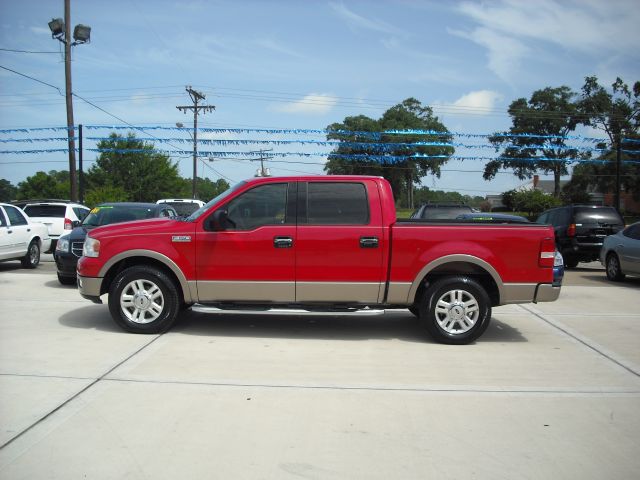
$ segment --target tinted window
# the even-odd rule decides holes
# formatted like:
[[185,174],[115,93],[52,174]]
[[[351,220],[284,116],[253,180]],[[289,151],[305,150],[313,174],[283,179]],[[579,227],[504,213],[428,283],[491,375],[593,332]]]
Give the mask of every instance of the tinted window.
[[200,208],[197,203],[189,202],[164,202],[174,208],[178,215],[183,216],[188,216]]
[[536,223],[542,224],[546,224],[548,221],[549,214],[548,212],[544,212],[536,221]]
[[613,208],[605,207],[596,208],[582,207],[576,207],[574,210],[575,223],[600,223],[615,224],[619,225],[624,223],[623,222],[617,211]]
[[636,224],[635,224],[628,227],[623,231],[623,235],[630,238],[637,240],[640,240],[640,223]]
[[66,213],[66,205],[29,205],[31,206],[26,206],[24,210],[27,215],[31,217],[47,217],[64,218]]
[[240,230],[250,230],[267,225],[281,225],[286,223],[287,187],[286,182],[281,184],[272,184],[259,186],[246,192],[229,202],[227,206],[228,218],[235,223],[235,229]]
[[6,206],[5,208],[7,216],[11,225],[27,225],[28,222],[21,212],[17,208],[9,206]]
[[310,182],[308,186],[307,207],[308,224],[360,225],[369,223],[369,216],[368,203],[365,186],[360,183],[348,183]]
[[432,207],[426,206],[425,207],[420,218],[427,219],[456,219],[459,215],[471,212],[473,210],[469,207],[445,206]]
[[73,207],[72,209],[80,221],[81,221],[86,217],[89,212],[89,210],[84,208],[78,207]]

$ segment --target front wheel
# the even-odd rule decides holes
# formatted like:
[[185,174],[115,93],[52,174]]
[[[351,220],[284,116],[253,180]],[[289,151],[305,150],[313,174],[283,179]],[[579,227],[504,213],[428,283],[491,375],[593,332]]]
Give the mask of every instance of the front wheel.
[[606,258],[606,274],[609,280],[616,281],[620,281],[625,278],[625,274],[621,270],[619,260],[617,254],[613,253],[609,253]]
[[491,306],[489,298],[484,288],[477,282],[469,277],[461,276],[443,278],[435,282],[425,290],[420,307],[420,321],[427,332],[439,343],[454,344],[467,344],[472,342],[482,335],[489,325],[491,314]]
[[40,262],[40,246],[37,240],[33,239],[28,247],[27,252],[23,258],[21,259],[21,263],[24,268],[32,269],[37,267]]
[[180,308],[180,301],[177,288],[172,280],[162,270],[149,266],[134,266],[124,270],[117,275],[110,287],[108,303],[112,317],[117,324],[125,330],[134,333],[157,333],[162,332],[170,328],[177,318]]

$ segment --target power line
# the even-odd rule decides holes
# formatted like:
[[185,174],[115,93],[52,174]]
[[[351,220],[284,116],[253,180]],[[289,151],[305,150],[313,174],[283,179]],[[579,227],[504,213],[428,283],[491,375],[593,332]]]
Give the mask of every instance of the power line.
[[57,51],[40,51],[20,50],[14,49],[0,48],[0,51],[4,51],[11,52],[19,53],[40,54],[58,54],[61,52]]

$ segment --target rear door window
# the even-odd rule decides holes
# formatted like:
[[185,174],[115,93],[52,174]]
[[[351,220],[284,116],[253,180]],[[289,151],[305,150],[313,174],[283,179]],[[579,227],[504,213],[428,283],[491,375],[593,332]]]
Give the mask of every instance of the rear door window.
[[12,226],[27,225],[28,223],[27,219],[24,216],[17,208],[10,206],[5,207],[8,218]]
[[307,201],[307,222],[311,225],[365,225],[369,223],[369,206],[365,186],[361,183],[310,182],[308,186]]

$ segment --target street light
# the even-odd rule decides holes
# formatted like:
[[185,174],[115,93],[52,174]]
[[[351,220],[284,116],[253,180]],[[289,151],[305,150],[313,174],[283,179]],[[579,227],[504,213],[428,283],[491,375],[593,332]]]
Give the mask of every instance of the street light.
[[71,42],[70,21],[70,0],[64,0],[64,20],[61,18],[54,18],[48,24],[52,34],[52,38],[56,39],[64,44],[65,54],[65,90],[67,119],[69,162],[70,186],[70,198],[73,202],[78,201],[78,189],[76,179],[75,133],[73,113],[71,67],[71,47],[73,46],[90,42],[90,36],[91,28],[85,25],[79,24],[74,28],[73,37],[74,42]]

